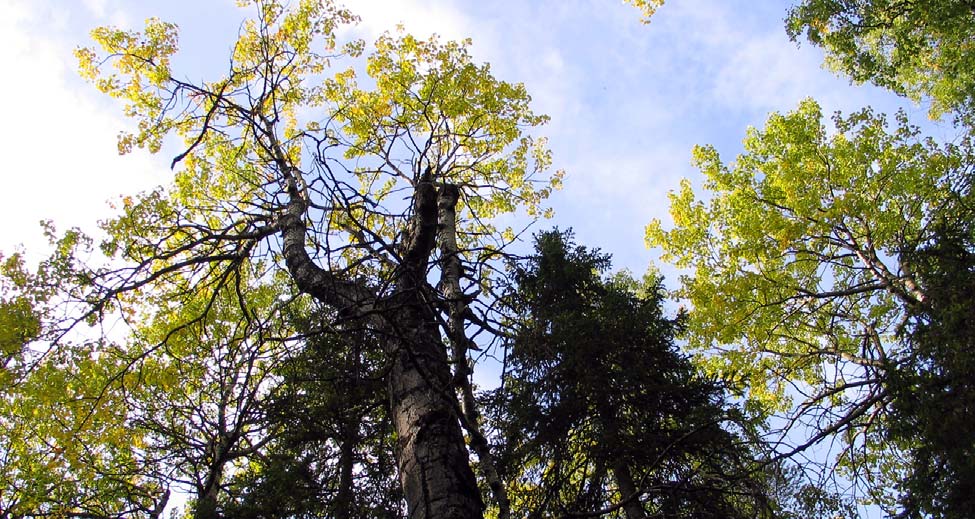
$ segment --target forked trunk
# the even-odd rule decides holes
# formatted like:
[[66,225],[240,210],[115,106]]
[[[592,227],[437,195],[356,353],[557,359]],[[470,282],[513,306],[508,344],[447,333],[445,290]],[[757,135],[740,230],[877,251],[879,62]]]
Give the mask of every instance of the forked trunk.
[[367,288],[353,280],[344,278],[315,264],[306,251],[305,211],[308,207],[297,186],[297,174],[282,156],[278,161],[288,183],[289,205],[277,222],[283,238],[283,253],[288,270],[300,289],[343,313],[367,316],[378,337],[385,337],[385,351],[390,361],[388,380],[391,415],[397,438],[397,465],[410,519],[465,519],[482,517],[483,506],[460,426],[457,399],[452,387],[446,348],[441,338],[435,311],[426,292],[425,278],[430,255],[436,243],[437,221],[437,195],[428,171],[417,185],[414,197],[414,213],[400,248],[400,266],[395,274],[395,295],[380,302]]

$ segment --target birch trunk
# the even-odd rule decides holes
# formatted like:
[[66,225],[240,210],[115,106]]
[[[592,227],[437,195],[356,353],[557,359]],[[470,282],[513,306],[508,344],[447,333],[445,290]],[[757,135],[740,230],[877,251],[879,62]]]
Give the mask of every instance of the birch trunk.
[[482,517],[482,504],[454,406],[449,399],[453,397],[445,349],[434,321],[425,318],[422,309],[411,305],[398,312],[399,328],[388,346],[393,359],[389,380],[391,412],[397,436],[397,462],[401,481],[411,518],[463,518]]
[[472,341],[466,336],[464,316],[467,312],[467,304],[461,286],[462,266],[456,233],[456,205],[459,199],[459,189],[452,185],[443,185],[438,194],[439,239],[442,261],[441,289],[448,303],[448,329],[454,368],[453,379],[461,393],[461,407],[463,422],[470,438],[470,443],[479,460],[479,467],[491,490],[498,507],[498,519],[510,519],[510,503],[503,483],[498,473],[489,443],[480,427],[480,418],[469,376],[471,371],[468,365],[468,348]]
[[394,275],[394,294],[380,302],[364,286],[320,267],[313,262],[305,249],[306,229],[304,218],[308,205],[298,188],[296,173],[280,160],[288,184],[289,204],[277,223],[283,238],[283,253],[288,270],[300,289],[339,311],[370,315],[369,322],[380,337],[386,337],[385,352],[391,361],[388,379],[391,415],[397,438],[397,465],[410,519],[442,518],[446,519],[481,518],[483,507],[460,426],[456,399],[452,387],[446,348],[441,339],[434,308],[426,293],[426,273],[431,253],[436,243],[437,219],[436,191],[428,175],[415,187],[413,216],[399,248],[400,264]]

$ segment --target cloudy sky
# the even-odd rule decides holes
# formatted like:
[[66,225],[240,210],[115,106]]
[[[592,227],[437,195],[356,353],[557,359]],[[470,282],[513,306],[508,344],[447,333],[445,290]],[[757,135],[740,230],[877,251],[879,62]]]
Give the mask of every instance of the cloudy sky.
[[[499,78],[526,83],[537,111],[553,117],[544,132],[550,139],[557,168],[567,171],[566,188],[554,196],[555,225],[574,228],[579,242],[613,252],[617,265],[641,273],[655,254],[643,246],[643,228],[652,217],[667,219],[667,192],[677,187],[680,177],[698,177],[688,161],[693,144],[714,143],[727,159],[737,154],[746,126],[762,124],[770,111],[790,111],[804,96],[819,99],[827,113],[872,105],[887,112],[905,103],[877,89],[852,86],[820,68],[821,54],[807,45],[800,47],[786,39],[782,21],[790,2],[779,0],[669,0],[649,25],[641,24],[638,11],[615,0],[352,0],[347,4],[363,18],[356,35],[370,39],[400,23],[419,37],[434,32],[451,39],[472,37],[476,59],[489,62]],[[0,67],[5,73],[0,85],[4,122],[0,126],[4,198],[0,208],[0,250],[9,251],[19,243],[34,251],[43,243],[37,221],[50,217],[61,228],[77,225],[91,229],[95,221],[111,213],[105,201],[167,181],[168,163],[178,150],[163,150],[157,157],[139,152],[119,158],[114,138],[127,124],[116,104],[76,77],[73,48],[86,44],[90,28],[108,23],[138,30],[146,17],[155,16],[179,24],[182,50],[176,65],[189,79],[202,80],[221,70],[244,13],[231,0],[0,0]],[[912,118],[923,122],[924,109],[905,105]]]

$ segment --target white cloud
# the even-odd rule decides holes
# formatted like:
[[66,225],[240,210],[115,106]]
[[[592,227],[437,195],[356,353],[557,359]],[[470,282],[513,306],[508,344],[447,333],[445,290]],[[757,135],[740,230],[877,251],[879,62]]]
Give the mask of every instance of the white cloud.
[[350,9],[362,18],[357,30],[364,32],[367,39],[373,39],[386,31],[392,31],[400,24],[404,26],[407,32],[421,38],[436,34],[445,39],[460,40],[471,36],[472,21],[451,5],[436,1],[403,0],[394,2],[379,0],[357,0],[349,5]]
[[16,75],[0,83],[0,98],[5,100],[5,124],[0,125],[4,161],[1,166],[5,203],[0,205],[0,221],[4,222],[0,250],[7,250],[21,242],[31,251],[43,247],[37,222],[43,219],[52,219],[61,227],[77,226],[90,229],[97,220],[110,214],[105,201],[120,194],[148,188],[169,174],[153,159],[139,154],[120,158],[116,153],[115,136],[128,124],[115,114],[120,111],[113,103],[102,100],[96,91],[76,77],[72,42],[62,34],[65,25],[51,22],[56,12],[68,19],[71,13],[61,5],[54,8],[40,2],[8,2],[0,22],[0,68],[16,71]]
[[[357,0],[347,4],[364,19],[352,34],[370,40],[401,22],[408,31],[422,37],[436,32],[446,39],[474,38],[474,60],[492,62],[492,71],[503,80],[525,82],[538,112],[552,115],[552,124],[539,132],[550,136],[557,166],[568,171],[566,191],[554,197],[561,210],[559,224],[613,229],[621,234],[610,250],[634,249],[642,252],[642,228],[653,215],[667,219],[665,192],[676,187],[678,177],[697,175],[687,163],[693,143],[714,143],[731,158],[747,124],[761,125],[768,111],[791,110],[799,99],[811,94],[822,100],[826,111],[853,106],[873,93],[856,92],[819,69],[819,57],[808,46],[797,51],[781,30],[782,9],[759,3],[754,10],[735,8],[745,2],[698,0],[669,1],[648,27],[638,23],[638,12],[627,6],[612,6],[598,0],[576,3],[503,1],[477,4],[455,0]],[[38,234],[34,221],[50,216],[67,224],[86,224],[107,213],[104,199],[145,187],[169,175],[161,161],[142,153],[123,158],[115,156],[115,134],[126,125],[116,105],[76,79],[71,49],[84,38],[84,26],[156,15],[181,23],[183,47],[177,66],[188,78],[211,77],[222,70],[229,43],[219,38],[232,37],[244,12],[229,9],[230,0],[204,2],[196,9],[191,1],[130,3],[119,0],[0,0],[0,56],[4,70],[17,70],[16,80],[0,82],[0,95],[8,101],[7,124],[0,126],[0,144],[5,150],[4,183],[16,204],[0,206],[0,217],[9,223],[0,238],[0,249]]]
[[109,0],[82,0],[82,3],[87,10],[94,16],[98,18],[104,18],[108,11],[108,4]]
[[767,34],[758,36],[744,37],[739,40],[731,60],[723,66],[714,81],[714,96],[730,108],[761,111],[782,110],[794,107],[801,99],[828,92],[833,79],[823,74],[819,69],[819,57],[811,52],[801,52],[781,34]]

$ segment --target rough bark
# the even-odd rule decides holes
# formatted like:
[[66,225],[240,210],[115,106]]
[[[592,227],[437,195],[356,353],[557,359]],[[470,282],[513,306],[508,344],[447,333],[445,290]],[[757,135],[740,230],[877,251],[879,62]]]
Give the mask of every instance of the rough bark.
[[377,336],[387,338],[383,348],[390,359],[388,384],[392,419],[397,436],[397,464],[410,518],[482,518],[482,504],[459,423],[445,348],[441,338],[432,302],[426,298],[426,272],[431,252],[436,243],[437,220],[436,191],[428,175],[416,186],[411,221],[399,248],[401,262],[394,275],[394,294],[380,303],[365,287],[319,267],[311,260],[305,248],[306,230],[304,219],[307,206],[297,185],[296,173],[282,160],[280,166],[285,174],[290,200],[278,223],[283,239],[283,253],[288,270],[300,289],[333,308],[371,314],[370,325],[376,328]]
[[483,508],[456,412],[446,349],[441,340],[434,307],[425,296],[427,264],[435,244],[438,225],[437,194],[428,169],[416,188],[411,226],[402,246],[402,262],[397,273],[397,289],[388,313],[393,333],[387,347],[393,361],[389,380],[392,416],[398,439],[397,451],[401,483],[405,493],[411,518],[456,518],[481,517]]
[[393,362],[389,378],[392,417],[397,436],[397,459],[401,481],[411,518],[459,518],[482,517],[482,504],[454,407],[448,398],[452,393],[445,349],[439,338],[439,330],[425,309],[405,302],[395,318],[400,327],[388,345]]

